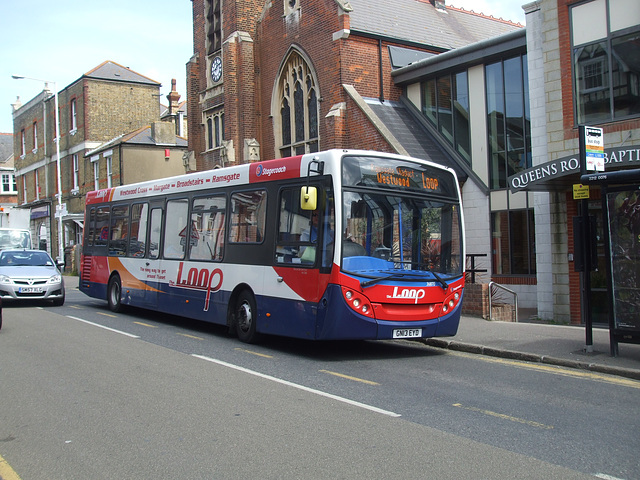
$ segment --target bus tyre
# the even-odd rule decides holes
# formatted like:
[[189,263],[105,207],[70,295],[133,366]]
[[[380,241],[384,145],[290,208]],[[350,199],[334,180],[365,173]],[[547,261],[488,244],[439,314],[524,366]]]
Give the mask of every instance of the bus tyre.
[[245,343],[254,343],[259,339],[259,335],[256,331],[256,327],[257,311],[255,299],[252,293],[244,289],[239,295],[235,304],[235,310],[234,312],[236,331],[239,340]]
[[109,309],[113,312],[118,312],[122,309],[121,296],[121,281],[119,275],[115,275],[110,278],[108,285],[107,292],[107,298]]

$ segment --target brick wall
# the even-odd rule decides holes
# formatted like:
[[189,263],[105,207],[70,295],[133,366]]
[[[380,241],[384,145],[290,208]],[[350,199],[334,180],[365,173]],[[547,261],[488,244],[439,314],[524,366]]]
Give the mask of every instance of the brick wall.
[[474,283],[466,282],[465,287],[462,308],[463,315],[471,315],[480,316],[486,319],[488,315],[489,283]]
[[[259,142],[261,159],[278,157],[274,124],[279,106],[272,105],[280,73],[292,49],[300,53],[314,72],[318,95],[319,143],[320,151],[332,148],[367,148],[391,151],[389,145],[383,140],[364,116],[354,110],[358,107],[348,100],[342,84],[354,85],[362,96],[398,100],[403,92],[393,82],[387,42],[352,35],[334,40],[334,34],[349,29],[349,15],[343,12],[334,0],[305,1],[300,10],[284,16],[284,0],[264,3],[253,0],[223,2],[223,85],[218,93],[206,90],[207,79],[204,30],[204,0],[193,0],[194,42],[194,56],[187,69],[190,132],[189,148],[195,152],[199,170],[211,163],[211,152],[205,153],[205,138],[202,122],[202,113],[216,104],[225,107],[225,138],[232,140],[237,160],[242,162],[244,141],[253,137]],[[338,115],[331,114],[339,104],[347,105],[347,110]],[[382,93],[380,85],[380,59],[382,59]]]

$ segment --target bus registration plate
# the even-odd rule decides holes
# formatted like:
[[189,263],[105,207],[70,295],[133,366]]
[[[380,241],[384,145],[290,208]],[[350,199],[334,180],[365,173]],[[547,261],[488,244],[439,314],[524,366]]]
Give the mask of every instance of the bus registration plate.
[[394,329],[393,332],[393,337],[391,338],[412,338],[421,337],[422,333],[422,329]]

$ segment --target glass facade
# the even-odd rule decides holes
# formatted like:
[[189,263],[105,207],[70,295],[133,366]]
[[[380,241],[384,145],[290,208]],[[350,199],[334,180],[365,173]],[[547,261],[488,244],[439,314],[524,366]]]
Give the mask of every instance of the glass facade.
[[492,212],[491,218],[492,236],[492,270],[495,275],[531,275],[536,274],[534,213],[532,209],[522,209],[520,210],[500,211]]
[[527,56],[523,55],[487,65],[485,69],[488,137],[488,147],[490,167],[490,189],[506,189],[508,177],[532,166],[530,126],[530,114],[527,67]]
[[[527,56],[520,55],[486,65],[485,70],[489,172],[490,189],[495,190],[506,190],[509,177],[532,166]],[[496,211],[491,213],[492,246],[492,272],[498,275],[532,275],[536,274],[534,210],[521,208]]]
[[421,106],[423,115],[430,121],[442,136],[457,152],[467,162],[471,163],[470,138],[469,97],[468,76],[466,71],[457,73],[445,75],[430,79],[422,83]]

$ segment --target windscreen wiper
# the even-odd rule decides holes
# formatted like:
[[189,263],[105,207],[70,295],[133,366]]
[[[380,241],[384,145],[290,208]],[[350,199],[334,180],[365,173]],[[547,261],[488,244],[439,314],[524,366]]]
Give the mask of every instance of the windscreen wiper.
[[361,287],[364,288],[375,284],[381,281],[392,279],[396,278],[396,279],[404,277],[414,277],[411,279],[418,280],[428,280],[424,275],[419,275],[411,273],[394,273],[389,275],[381,277],[377,277],[367,281],[360,282]]
[[[361,287],[365,288],[375,284],[381,281],[397,278],[406,277],[413,277],[412,280],[427,280],[428,278],[423,275],[414,274],[410,273],[395,273],[393,274],[376,278],[362,282],[360,282]],[[434,272],[430,272],[444,290],[448,290],[448,285],[444,279]]]

